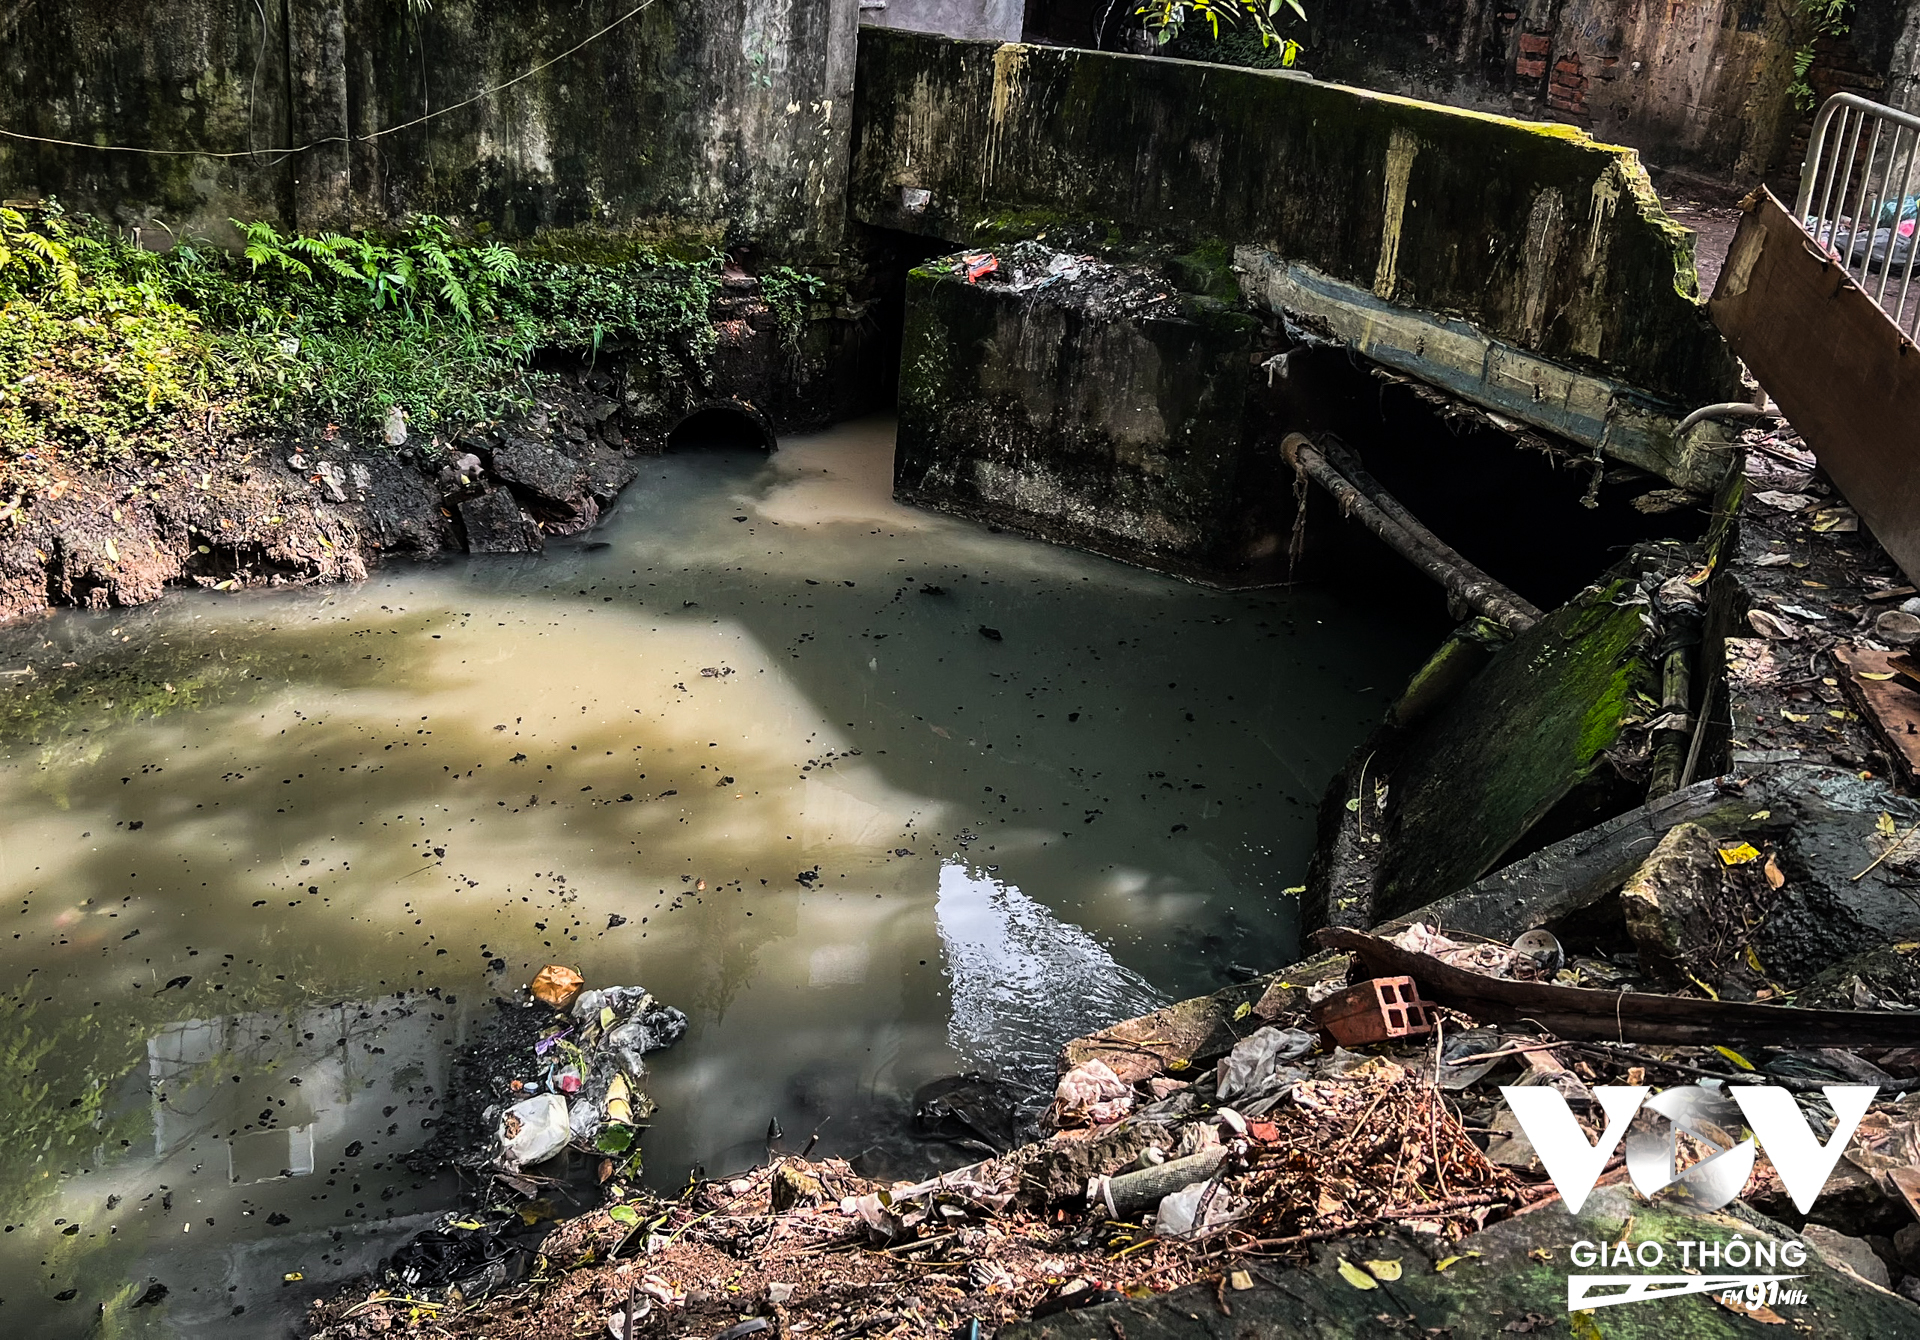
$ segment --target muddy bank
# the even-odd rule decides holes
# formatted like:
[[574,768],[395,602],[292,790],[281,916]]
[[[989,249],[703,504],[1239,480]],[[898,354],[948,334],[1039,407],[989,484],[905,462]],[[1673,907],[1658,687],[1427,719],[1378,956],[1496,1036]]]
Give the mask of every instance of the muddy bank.
[[[141,605],[177,584],[221,591],[357,580],[386,557],[418,558],[444,552],[539,553],[547,538],[588,530],[636,473],[635,458],[663,451],[673,421],[606,373],[582,370],[549,378],[528,413],[472,429],[451,439],[409,437],[400,419],[389,441],[369,440],[326,423],[291,428],[275,438],[186,442],[161,464],[66,475],[19,512],[0,540],[0,620],[64,604],[97,610]],[[767,432],[748,404],[731,409],[745,438]]]

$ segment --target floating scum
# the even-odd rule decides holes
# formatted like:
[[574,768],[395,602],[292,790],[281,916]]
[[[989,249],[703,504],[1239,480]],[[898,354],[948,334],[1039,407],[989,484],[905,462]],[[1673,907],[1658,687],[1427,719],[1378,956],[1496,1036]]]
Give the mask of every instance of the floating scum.
[[[185,595],[133,612],[65,615],[0,637],[0,663],[34,669],[0,688],[0,892],[16,910],[0,963],[17,1008],[17,1072],[45,1085],[0,1171],[22,1193],[0,1247],[0,1276],[71,1285],[111,1248],[127,1276],[160,1276],[173,1310],[227,1289],[207,1278],[218,1244],[251,1243],[282,1268],[242,1285],[240,1334],[284,1305],[277,1275],[298,1272],[309,1289],[372,1267],[455,1190],[392,1161],[429,1135],[447,1084],[430,1055],[466,1037],[543,963],[567,964],[597,983],[638,981],[691,1016],[690,1032],[647,1080],[660,1110],[645,1138],[647,1176],[677,1186],[690,1166],[743,1166],[764,1155],[768,1119],[823,1138],[823,1150],[924,1168],[933,1148],[910,1139],[908,1094],[934,1077],[1012,1059],[1037,1072],[1064,1036],[1284,952],[1293,932],[1279,910],[1250,914],[1236,891],[1292,882],[1275,867],[1306,858],[1318,781],[1378,710],[1330,652],[1348,637],[1383,684],[1419,659],[1423,634],[1318,597],[1226,596],[894,505],[887,496],[887,426],[868,423],[762,455],[674,455],[647,469],[589,547],[389,572],[350,590]],[[143,1093],[178,1061],[180,1094],[231,1093],[156,1161]],[[264,1133],[286,1159],[293,1128],[312,1131],[314,1174],[232,1183],[228,1143]],[[310,1057],[345,1042],[354,1070],[312,1070]],[[395,993],[440,992],[399,1020]],[[49,1328],[78,1312],[39,1292]],[[122,1123],[96,1158],[102,1113]],[[1069,949],[1070,982],[1043,969]]]

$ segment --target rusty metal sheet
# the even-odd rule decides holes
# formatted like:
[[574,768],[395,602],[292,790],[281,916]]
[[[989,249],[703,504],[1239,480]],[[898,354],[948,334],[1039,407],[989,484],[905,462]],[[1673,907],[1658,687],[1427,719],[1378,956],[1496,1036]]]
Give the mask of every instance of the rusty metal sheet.
[[1814,451],[1825,470],[1910,580],[1920,581],[1920,352],[1838,264],[1824,255],[1776,198],[1763,189],[1741,203],[1745,212],[1708,305],[1709,316]]

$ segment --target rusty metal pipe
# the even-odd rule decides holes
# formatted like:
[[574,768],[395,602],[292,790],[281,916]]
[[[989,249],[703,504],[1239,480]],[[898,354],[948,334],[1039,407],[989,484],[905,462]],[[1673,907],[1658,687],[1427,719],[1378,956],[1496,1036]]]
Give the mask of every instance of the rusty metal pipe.
[[1532,626],[1542,617],[1541,611],[1470,563],[1429,531],[1371,479],[1366,480],[1376,492],[1371,496],[1340,472],[1314,442],[1303,433],[1289,434],[1281,443],[1282,454],[1294,469],[1324,487],[1342,510],[1436,582],[1467,607],[1518,633]]

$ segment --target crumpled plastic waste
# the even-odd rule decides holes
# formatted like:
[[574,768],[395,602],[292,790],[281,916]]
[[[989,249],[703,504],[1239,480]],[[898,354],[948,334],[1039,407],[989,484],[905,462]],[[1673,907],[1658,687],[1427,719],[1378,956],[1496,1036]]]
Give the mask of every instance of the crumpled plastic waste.
[[1280,1064],[1308,1055],[1317,1044],[1316,1035],[1303,1029],[1266,1026],[1245,1038],[1218,1064],[1216,1074],[1216,1095],[1220,1102],[1266,1097],[1290,1079],[1306,1078],[1304,1070],[1290,1076],[1280,1073]]
[[1154,1230],[1156,1236],[1167,1238],[1185,1238],[1229,1222],[1238,1216],[1240,1209],[1237,1198],[1212,1181],[1202,1181],[1166,1195],[1161,1201],[1155,1215]]
[[685,1033],[688,1023],[686,1015],[676,1008],[659,1004],[643,987],[610,987],[583,991],[573,1000],[571,1013],[580,1026],[600,1029],[606,1047],[614,1051],[632,1079],[642,1079],[647,1071],[641,1058],[648,1052],[669,1047]]
[[500,1152],[495,1162],[507,1172],[515,1172],[553,1157],[565,1147],[573,1135],[566,1101],[560,1095],[549,1092],[518,1102],[501,1114],[499,1129]]
[[410,1293],[458,1284],[464,1298],[477,1299],[529,1275],[536,1257],[535,1249],[545,1231],[529,1226],[517,1215],[462,1219],[450,1214],[442,1225],[422,1232],[388,1258],[386,1274]]
[[1490,977],[1523,981],[1549,980],[1564,960],[1557,941],[1542,931],[1533,940],[1511,947],[1495,943],[1463,944],[1422,923],[1415,922],[1388,941],[1408,952],[1428,955],[1447,965]]
[[1083,1124],[1093,1125],[1112,1123],[1124,1117],[1133,1108],[1133,1092],[1104,1062],[1094,1058],[1077,1065],[1060,1079],[1056,1088],[1056,1125]]
[[529,988],[536,998],[554,1008],[563,1009],[576,999],[585,980],[576,970],[563,965],[547,964],[536,974]]

